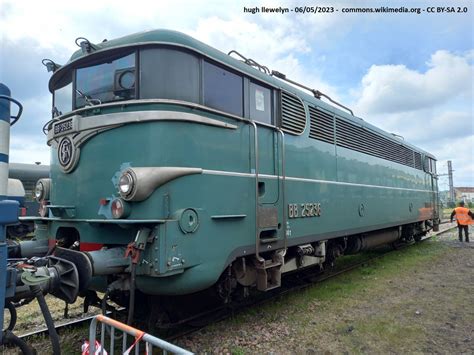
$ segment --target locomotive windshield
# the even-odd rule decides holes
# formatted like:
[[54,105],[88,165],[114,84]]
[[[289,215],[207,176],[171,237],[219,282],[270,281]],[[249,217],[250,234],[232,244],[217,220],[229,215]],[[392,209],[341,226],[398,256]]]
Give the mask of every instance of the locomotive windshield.
[[72,79],[70,74],[60,84],[58,89],[55,90],[53,94],[54,105],[53,114],[57,116],[67,112],[71,111],[72,105]]
[[135,97],[135,54],[133,53],[124,57],[108,62],[76,70],[75,108],[80,108],[89,105],[121,100],[130,99]]

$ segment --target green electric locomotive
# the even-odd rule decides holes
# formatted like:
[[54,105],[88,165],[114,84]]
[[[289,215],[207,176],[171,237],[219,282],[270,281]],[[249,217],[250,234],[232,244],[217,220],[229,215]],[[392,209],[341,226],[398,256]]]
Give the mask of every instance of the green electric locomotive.
[[76,40],[80,48],[63,67],[49,60],[45,64],[54,72],[48,86],[53,95],[53,118],[46,127],[51,153],[51,177],[39,181],[35,193],[41,204],[41,217],[36,218],[36,242],[21,247],[24,256],[48,251],[58,258],[74,261],[80,280],[71,295],[99,290],[122,295],[133,303],[135,292],[148,298],[187,295],[214,288],[227,301],[235,291],[254,289],[266,291],[280,286],[282,274],[310,267],[326,267],[339,255],[355,253],[378,245],[418,239],[439,224],[435,157],[369,124],[319,91],[309,89],[235,52],[227,55],[184,34],[166,30],[154,30],[94,44],[83,38]]

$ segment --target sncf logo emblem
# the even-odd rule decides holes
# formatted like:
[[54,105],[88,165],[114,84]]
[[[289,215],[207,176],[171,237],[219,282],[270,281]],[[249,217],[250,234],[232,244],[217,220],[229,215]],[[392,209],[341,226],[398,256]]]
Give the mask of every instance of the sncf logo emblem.
[[72,141],[69,137],[64,137],[60,142],[58,149],[58,159],[60,164],[63,171],[67,173],[73,170],[76,164],[77,158],[76,150]]
[[72,143],[70,139],[66,137],[61,142],[58,149],[59,161],[62,166],[67,166],[71,161],[72,157],[73,147]]

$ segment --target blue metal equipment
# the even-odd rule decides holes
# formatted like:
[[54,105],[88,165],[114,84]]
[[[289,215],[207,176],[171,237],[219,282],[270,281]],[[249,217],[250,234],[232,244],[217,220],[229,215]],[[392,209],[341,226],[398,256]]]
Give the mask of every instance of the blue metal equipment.
[[[60,355],[59,338],[54,326],[54,323],[43,295],[49,293],[57,294],[61,298],[71,303],[77,298],[78,286],[68,287],[71,281],[74,285],[78,284],[78,273],[73,263],[53,256],[31,260],[24,258],[17,259],[13,255],[20,247],[14,244],[7,244],[6,237],[6,227],[19,221],[19,201],[8,200],[9,153],[10,127],[17,122],[21,115],[23,109],[21,103],[12,98],[8,87],[0,82],[0,308],[0,323],[2,327],[0,334],[0,345],[9,344],[19,347],[22,353],[26,355],[31,355],[37,353],[26,342],[14,335],[13,331],[16,321],[16,307],[21,304],[23,300],[36,298],[43,314],[48,330],[52,345],[52,354]],[[4,313],[5,307],[10,313],[10,322],[4,329]],[[19,107],[16,116],[12,116],[10,110],[11,101]]]
[[[10,113],[10,91],[8,87],[0,83],[0,309],[4,310],[5,302],[6,285],[7,277],[7,258],[6,231],[6,225],[18,222],[19,206],[18,201],[11,201],[7,200],[8,176],[9,147],[10,125],[11,118]],[[2,332],[0,332],[0,343],[3,343],[3,334],[4,312],[0,312],[0,318],[2,326]]]
[[[10,89],[0,82],[0,310],[0,323],[2,326],[0,333],[0,344],[11,343],[18,345],[24,354],[29,354],[31,350],[26,344],[15,336],[11,331],[15,322],[16,313],[15,309],[10,302],[6,305],[5,299],[13,296],[15,291],[16,279],[16,269],[7,267],[7,256],[8,254],[6,240],[6,226],[18,222],[19,212],[19,205],[18,201],[8,200],[8,173],[10,126],[17,122],[21,115],[22,111],[22,105],[17,101],[10,97]],[[5,332],[3,329],[4,323],[4,311],[5,305],[9,309],[11,316],[10,324]],[[19,109],[16,116],[11,116],[10,107],[11,102],[17,104]]]

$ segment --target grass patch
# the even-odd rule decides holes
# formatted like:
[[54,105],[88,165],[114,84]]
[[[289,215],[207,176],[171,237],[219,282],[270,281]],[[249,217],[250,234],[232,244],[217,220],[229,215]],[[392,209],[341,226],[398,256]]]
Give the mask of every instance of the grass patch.
[[[415,324],[411,325],[401,325],[394,319],[390,319],[378,317],[372,317],[372,318],[356,322],[355,323],[351,332],[345,330],[343,334],[340,338],[341,342],[355,353],[367,352],[368,349],[381,348],[388,348],[397,349],[397,352],[403,352],[406,344],[410,344],[410,348],[404,350],[414,352],[412,344],[421,341],[423,330],[421,326]],[[363,343],[360,342],[362,337]]]
[[[302,291],[283,296],[276,300],[257,308],[253,308],[233,318],[232,323],[239,324],[256,315],[263,317],[267,321],[274,321],[274,315],[286,310],[286,319],[296,321],[302,320],[300,313],[316,308],[321,309],[331,308],[335,303],[339,307],[343,308],[347,306],[346,302],[351,302],[362,294],[386,287],[386,283],[380,281],[396,277],[404,273],[424,273],[426,263],[440,256],[448,250],[444,244],[428,240],[388,254],[378,259],[369,262],[363,266],[310,287]],[[337,265],[350,264],[363,259],[384,252],[380,250],[359,255],[344,257],[337,261]],[[290,306],[291,311],[287,312]]]
[[368,286],[374,284],[377,279],[400,275],[400,273],[407,272],[418,272],[417,266],[422,266],[427,262],[439,256],[447,250],[446,246],[440,243],[427,241],[422,243],[416,244],[402,250],[393,252],[384,256],[379,259],[373,260],[362,266],[352,271],[326,281],[320,285],[316,285],[308,290],[307,296],[313,299],[326,300],[336,300],[346,297],[352,297],[354,292],[363,290]]

